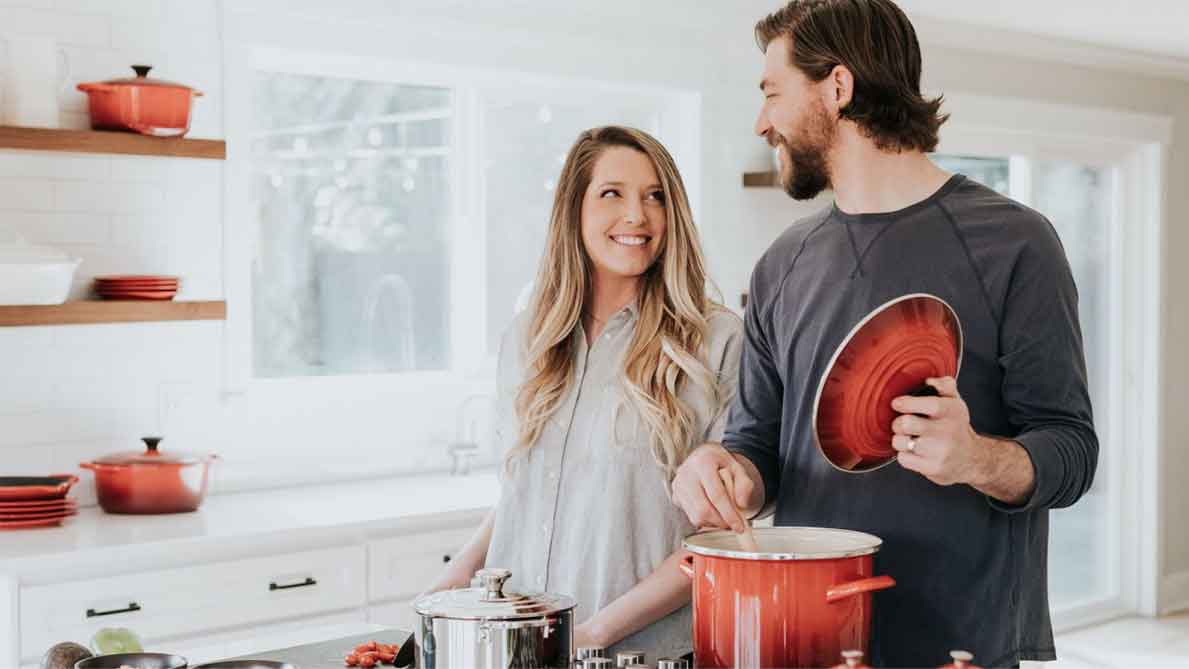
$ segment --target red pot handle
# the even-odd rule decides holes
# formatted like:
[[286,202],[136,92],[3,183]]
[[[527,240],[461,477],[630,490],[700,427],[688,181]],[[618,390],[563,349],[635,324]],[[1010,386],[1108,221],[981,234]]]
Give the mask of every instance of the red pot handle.
[[694,559],[692,554],[686,554],[677,565],[685,575],[692,580],[696,574],[693,565]]
[[79,83],[76,87],[78,90],[86,93],[97,92],[109,93],[115,91],[116,87],[109,84],[99,82],[89,83]]
[[895,581],[889,576],[883,575],[836,585],[827,590],[826,597],[827,602],[832,603],[863,593],[887,589],[895,586]]

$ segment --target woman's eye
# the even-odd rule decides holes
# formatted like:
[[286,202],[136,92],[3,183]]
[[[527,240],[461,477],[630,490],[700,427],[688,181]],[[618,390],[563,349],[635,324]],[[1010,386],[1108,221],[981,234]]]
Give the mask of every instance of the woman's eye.
[[609,195],[613,195],[618,196],[618,191],[613,189],[609,189],[604,191],[600,194],[600,198],[604,198]]
[[663,203],[665,198],[663,191],[655,191],[648,194],[649,199],[656,202]]

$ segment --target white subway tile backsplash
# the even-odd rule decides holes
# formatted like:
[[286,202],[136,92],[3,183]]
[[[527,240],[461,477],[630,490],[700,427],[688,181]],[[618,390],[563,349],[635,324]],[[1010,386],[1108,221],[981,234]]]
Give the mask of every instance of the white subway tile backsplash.
[[34,243],[57,244],[94,245],[110,243],[111,237],[111,215],[96,213],[80,213],[14,211],[16,212],[0,212],[0,227],[4,232],[3,238],[19,237]]
[[67,44],[106,47],[111,43],[111,18],[103,14],[89,13],[77,13],[15,7],[0,7],[0,35],[5,34],[47,35],[53,37],[60,43]]
[[168,161],[160,158],[140,156],[119,156],[111,159],[111,180],[116,181],[137,181],[159,183],[165,179],[165,171]]
[[108,157],[99,155],[61,154],[30,151],[0,150],[0,177],[41,178],[71,180],[106,180],[111,174],[111,163]]
[[54,188],[55,182],[44,179],[0,177],[0,210],[50,210],[54,208]]
[[62,211],[95,211],[109,213],[130,213],[160,211],[164,205],[164,191],[157,185],[129,182],[62,181],[54,182],[54,209]]

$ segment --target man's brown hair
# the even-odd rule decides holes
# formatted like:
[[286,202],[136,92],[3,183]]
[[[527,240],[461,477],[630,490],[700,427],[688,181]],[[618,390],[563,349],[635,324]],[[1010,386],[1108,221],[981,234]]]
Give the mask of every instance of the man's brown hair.
[[820,82],[828,76],[835,66],[844,65],[852,73],[854,82],[852,100],[840,112],[840,117],[854,122],[883,150],[917,150],[928,152],[936,149],[939,127],[948,119],[948,115],[939,113],[943,98],[925,99],[920,92],[921,52],[914,28],[902,10],[892,0],[794,0],[757,23],[755,33],[758,45],[764,52],[772,41],[782,37],[788,38],[792,64],[802,71],[812,82]]

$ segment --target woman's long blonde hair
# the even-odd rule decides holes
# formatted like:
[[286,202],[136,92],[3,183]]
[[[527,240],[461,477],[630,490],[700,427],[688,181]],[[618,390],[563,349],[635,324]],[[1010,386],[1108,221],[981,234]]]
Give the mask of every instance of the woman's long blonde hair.
[[608,147],[628,147],[649,157],[660,179],[665,201],[666,231],[659,257],[641,278],[635,334],[623,361],[622,382],[627,398],[650,433],[654,458],[670,478],[689,452],[696,426],[692,409],[679,397],[683,387],[691,381],[711,396],[711,406],[721,407],[727,398],[722,397],[719,380],[706,364],[704,350],[710,312],[724,308],[706,295],[705,265],[684,186],[672,157],[658,141],[643,131],[611,125],[582,132],[575,142],[562,169],[554,201],[547,240],[529,310],[530,320],[523,344],[526,376],[514,403],[520,428],[518,444],[508,452],[508,461],[529,451],[562,401],[573,376],[575,336],[592,283],[592,265],[581,238],[581,207],[596,161]]

